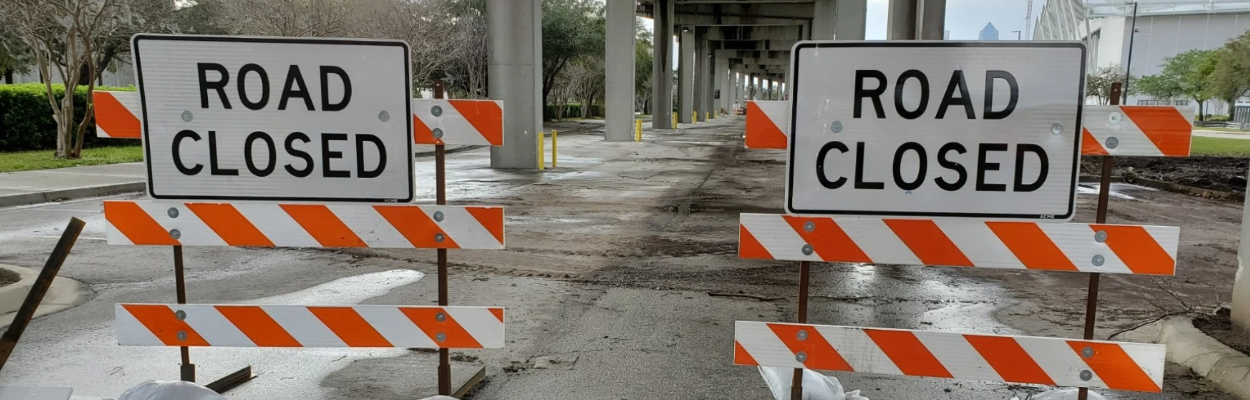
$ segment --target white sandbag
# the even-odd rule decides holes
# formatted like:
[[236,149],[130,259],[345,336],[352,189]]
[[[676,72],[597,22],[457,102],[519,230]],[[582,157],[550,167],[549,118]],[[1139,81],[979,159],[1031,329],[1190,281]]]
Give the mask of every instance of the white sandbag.
[[[805,369],[803,375],[803,400],[870,400],[860,395],[858,391],[844,392],[842,385],[836,378],[824,375],[811,370]],[[772,393],[775,400],[789,400],[794,368],[762,367],[758,369]]]
[[147,381],[128,389],[117,400],[226,400],[225,397],[211,390],[192,382],[178,381]]
[[[1077,400],[1079,388],[1064,388],[1062,389],[1056,389],[1031,395],[1023,399],[1017,396],[1011,400]],[[1107,400],[1104,396],[1090,389],[1087,398],[1089,400]]]

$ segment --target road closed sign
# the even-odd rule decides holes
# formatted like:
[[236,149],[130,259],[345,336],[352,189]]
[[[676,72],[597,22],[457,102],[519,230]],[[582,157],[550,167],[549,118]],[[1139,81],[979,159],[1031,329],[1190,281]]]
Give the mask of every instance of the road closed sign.
[[790,213],[1069,220],[1073,215],[1079,157],[1080,119],[1084,97],[1085,49],[1080,43],[930,42],[801,42],[792,49],[792,99],[786,209]]
[[408,46],[397,41],[152,35],[140,34],[131,39],[142,109],[142,126],[148,172],[149,195],[159,199],[207,199],[402,202],[413,199],[411,96]]

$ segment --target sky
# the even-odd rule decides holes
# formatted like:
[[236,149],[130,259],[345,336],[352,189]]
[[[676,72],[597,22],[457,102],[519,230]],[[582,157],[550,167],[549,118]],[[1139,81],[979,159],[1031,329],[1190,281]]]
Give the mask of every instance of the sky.
[[[1026,9],[1028,0],[947,0],[945,27],[950,31],[950,40],[977,40],[980,31],[988,23],[993,23],[998,31],[1002,40],[1014,40],[1016,35],[1013,31],[1024,31]],[[889,0],[868,0],[866,40],[884,40],[886,36],[886,18]],[[1033,15],[1034,21],[1046,0],[1033,0]]]

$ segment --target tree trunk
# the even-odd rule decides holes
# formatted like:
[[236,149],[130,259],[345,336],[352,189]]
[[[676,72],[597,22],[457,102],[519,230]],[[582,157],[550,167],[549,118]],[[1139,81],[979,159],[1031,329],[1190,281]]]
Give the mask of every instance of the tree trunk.
[[1205,121],[1204,108],[1204,102],[1200,101],[1198,101],[1198,121]]
[[5,84],[13,84],[14,76],[14,71],[9,69],[4,70],[4,80]]

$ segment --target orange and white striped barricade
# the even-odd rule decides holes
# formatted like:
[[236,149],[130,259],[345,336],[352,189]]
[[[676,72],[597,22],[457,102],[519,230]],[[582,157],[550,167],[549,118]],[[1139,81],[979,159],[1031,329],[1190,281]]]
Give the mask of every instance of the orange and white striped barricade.
[[414,143],[435,145],[442,144],[503,146],[504,142],[503,131],[503,102],[496,100],[413,99],[412,109],[413,113]]
[[1166,349],[1164,345],[1036,337],[969,334],[819,325],[737,321],[735,325],[734,363],[738,365],[800,368],[867,373],[1064,386],[1094,387],[1128,391],[1161,392],[1166,360]]
[[1158,275],[1174,275],[1179,238],[1179,227],[1013,221],[987,221],[971,219],[896,219],[865,217],[837,217],[755,214],[741,214],[739,257],[746,259],[865,263],[901,265],[966,267]]
[[[1020,336],[1005,336],[806,324],[810,262],[826,262],[1083,272],[1091,274],[1091,311],[1095,306],[1097,276],[1104,273],[1172,276],[1176,271],[1180,232],[1177,227],[1105,224],[1105,200],[1109,185],[1103,184],[1096,224],[1053,221],[1053,214],[1021,214],[1013,220],[994,220],[993,214],[966,214],[958,218],[933,210],[913,212],[917,198],[859,212],[843,198],[822,200],[808,191],[809,202],[825,207],[803,209],[838,216],[740,214],[739,258],[800,261],[798,324],[737,321],[734,348],[735,364],[1082,387],[1081,400],[1087,387],[1160,393],[1166,357],[1165,345],[1091,341],[1093,314],[1087,314],[1085,340]],[[811,185],[814,179],[795,183],[795,165],[816,170],[819,184],[828,190],[883,189],[860,184],[866,142],[896,144],[915,130],[929,130],[949,142],[974,140],[960,134],[973,131],[985,136],[1001,133],[1004,143],[1026,137],[1040,143],[1056,137],[1066,140],[1063,154],[1188,157],[1192,133],[1191,110],[1179,107],[1080,105],[1085,48],[1072,44],[1035,44],[979,49],[977,44],[849,44],[837,42],[803,42],[791,52],[796,78],[802,68],[836,72],[816,75],[809,83],[790,82],[798,99],[807,99],[798,111],[821,115],[797,114],[795,101],[747,101],[744,145],[751,149],[789,149],[793,142],[802,144],[857,142],[855,189],[847,189],[818,175],[827,167],[822,156],[790,154],[786,190],[786,209],[790,211],[796,185]],[[898,72],[898,62],[915,62],[916,68],[900,74],[894,86],[895,110],[904,122],[921,117],[928,97],[921,88],[919,108],[906,109],[902,87],[908,80],[951,73],[942,66],[959,65],[946,93],[947,100],[957,88],[969,117],[974,113],[959,69],[969,69],[965,59],[985,70],[1012,70],[1010,108],[1017,104],[1016,88],[1054,86],[1061,75],[1063,82],[1046,102],[1063,107],[1043,110],[1046,120],[1028,115],[1006,132],[1002,126],[977,125],[981,120],[936,117],[916,124],[886,124],[880,95],[890,90],[886,74]],[[1039,52],[1052,52],[1045,60],[1064,73],[1044,72],[1028,60]],[[860,107],[847,102],[872,100],[877,116],[860,119]],[[851,53],[872,60],[850,64],[831,64]],[[803,118],[798,137],[790,136],[793,118]],[[986,89],[984,113],[991,112],[990,89]],[[797,381],[791,398],[801,398],[802,388]],[[920,153],[919,175],[924,176],[925,153]],[[852,115],[857,119],[852,130],[842,124]],[[894,169],[899,167],[901,150],[893,154]],[[812,50],[833,51],[813,59]],[[923,61],[908,51],[924,53]],[[1070,208],[1075,195],[1064,198]],[[801,96],[799,90],[818,94]],[[1063,103],[1070,95],[1074,104]],[[1074,171],[1069,181],[1076,186]]]
[[97,136],[101,138],[134,139],[141,139],[142,128],[141,123],[142,111],[139,94],[135,92],[94,91],[92,96]]
[[504,212],[502,207],[340,203],[325,204],[250,202],[224,203],[157,201],[105,201],[103,205],[109,244],[137,245],[249,246],[254,247],[345,247],[468,249],[504,249]]
[[[1082,155],[1143,156],[1189,157],[1194,113],[1191,107],[1154,106],[1086,105],[1082,114],[1083,133],[1081,143]],[[785,149],[789,147],[790,105],[788,101],[748,101],[744,136],[745,146],[750,149]]]
[[410,348],[448,348],[471,349],[504,347],[504,309],[499,307],[456,307],[365,305],[342,306],[160,304],[117,304],[115,308],[119,344],[125,346],[295,347]]
[[[418,144],[484,145],[499,146],[504,145],[503,128],[503,102],[496,100],[457,100],[412,98],[414,142]],[[139,94],[135,92],[94,91],[93,99],[98,137],[104,138],[141,139],[142,111]]]

